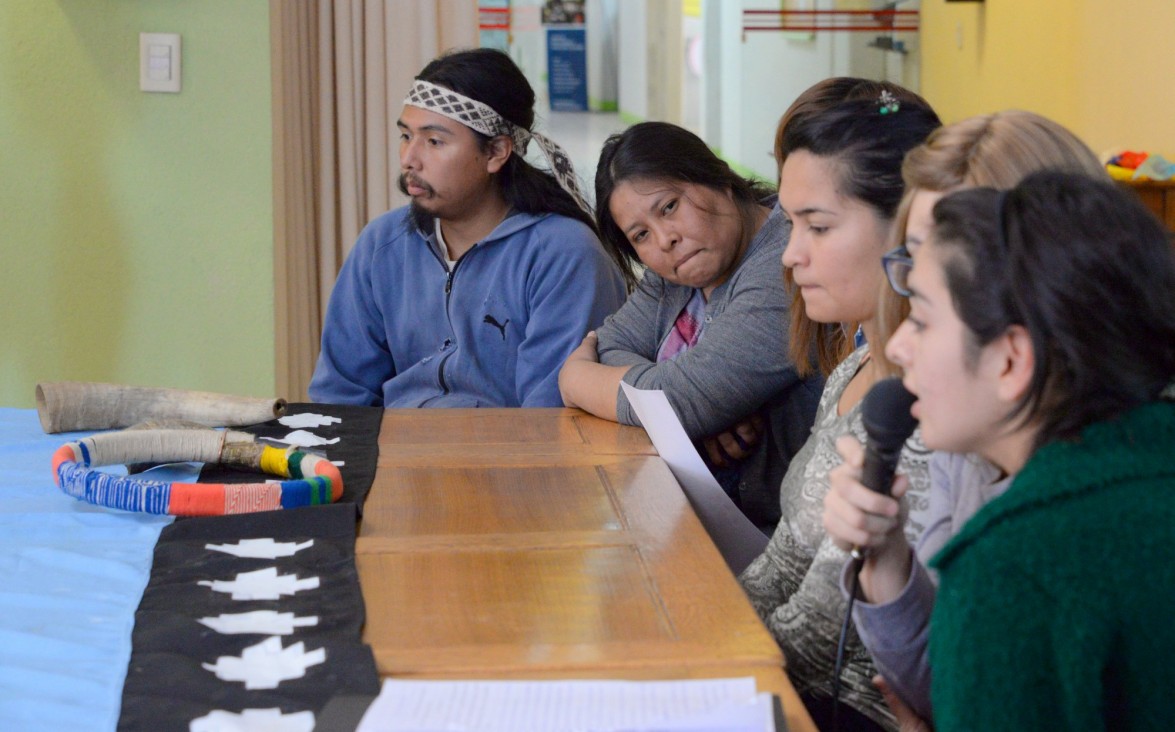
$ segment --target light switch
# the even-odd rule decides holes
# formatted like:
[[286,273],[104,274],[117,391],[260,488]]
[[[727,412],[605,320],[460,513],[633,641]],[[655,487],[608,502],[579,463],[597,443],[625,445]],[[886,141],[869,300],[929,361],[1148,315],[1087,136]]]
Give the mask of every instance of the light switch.
[[152,33],[140,33],[140,90],[150,92],[167,92],[178,93],[181,89],[180,60],[181,56],[180,34]]
[[148,76],[151,81],[169,81],[171,77],[171,70],[170,47],[162,44],[151,44],[149,47],[148,70]]

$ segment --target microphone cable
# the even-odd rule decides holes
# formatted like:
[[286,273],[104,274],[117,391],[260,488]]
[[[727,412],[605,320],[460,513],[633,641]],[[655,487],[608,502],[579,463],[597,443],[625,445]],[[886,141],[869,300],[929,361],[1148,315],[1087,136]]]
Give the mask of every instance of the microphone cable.
[[[909,413],[915,398],[903,385],[900,379],[892,377],[877,381],[863,397],[861,404],[861,421],[866,435],[865,450],[860,481],[867,489],[889,496],[903,446],[916,429],[918,421]],[[859,577],[867,551],[860,547],[852,547],[852,585],[838,641],[832,686],[832,714],[833,730],[839,732],[840,688],[853,606],[859,590]]]
[[849,629],[852,623],[852,613],[855,600],[859,592],[859,581],[860,573],[863,567],[863,556],[856,556],[858,550],[854,549],[852,562],[850,592],[845,614],[839,634],[832,681],[832,726],[834,732],[839,732],[840,728],[839,713],[839,696]]

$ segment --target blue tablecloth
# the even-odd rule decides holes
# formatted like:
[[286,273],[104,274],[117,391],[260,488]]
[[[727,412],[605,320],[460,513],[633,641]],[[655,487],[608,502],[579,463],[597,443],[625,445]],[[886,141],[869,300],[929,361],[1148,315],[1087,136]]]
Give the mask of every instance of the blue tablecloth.
[[[159,532],[172,518],[119,512],[85,504],[62,493],[54,483],[50,470],[51,456],[58,446],[85,434],[44,435],[34,410],[0,409],[0,697],[0,731],[13,732],[28,730],[114,730],[118,721],[122,688],[130,652],[134,615],[147,582]],[[158,479],[180,479],[175,471]],[[198,468],[187,469],[189,480]]]

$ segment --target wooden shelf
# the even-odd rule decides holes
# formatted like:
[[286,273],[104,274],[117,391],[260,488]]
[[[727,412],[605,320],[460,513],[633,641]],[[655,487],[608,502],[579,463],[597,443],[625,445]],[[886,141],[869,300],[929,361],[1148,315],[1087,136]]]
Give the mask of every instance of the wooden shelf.
[[1164,224],[1169,231],[1175,232],[1175,181],[1122,181],[1121,184],[1135,191],[1143,202]]

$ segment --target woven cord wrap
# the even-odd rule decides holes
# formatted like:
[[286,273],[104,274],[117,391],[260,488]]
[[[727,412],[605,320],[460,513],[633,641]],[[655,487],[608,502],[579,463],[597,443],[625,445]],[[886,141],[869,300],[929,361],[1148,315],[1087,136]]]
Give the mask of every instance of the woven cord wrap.
[[488,105],[446,88],[417,79],[404,101],[404,105],[422,108],[454,120],[474,130],[490,137],[506,136],[512,138],[515,153],[523,158],[530,138],[537,142],[547,161],[551,172],[559,184],[586,213],[592,213],[581,192],[572,162],[564,150],[550,138],[518,126],[503,117]]
[[[225,433],[212,430],[168,429],[162,430],[129,430],[98,435],[62,445],[53,455],[52,465],[55,482],[66,494],[93,504],[130,511],[187,516],[205,516],[244,513],[331,503],[342,497],[343,483],[339,469],[325,458],[290,448],[284,450],[254,443],[225,443]],[[107,474],[93,469],[100,466],[140,462],[160,463],[190,461],[229,465],[259,470],[284,478],[293,478],[276,483],[212,484],[165,482]]]

